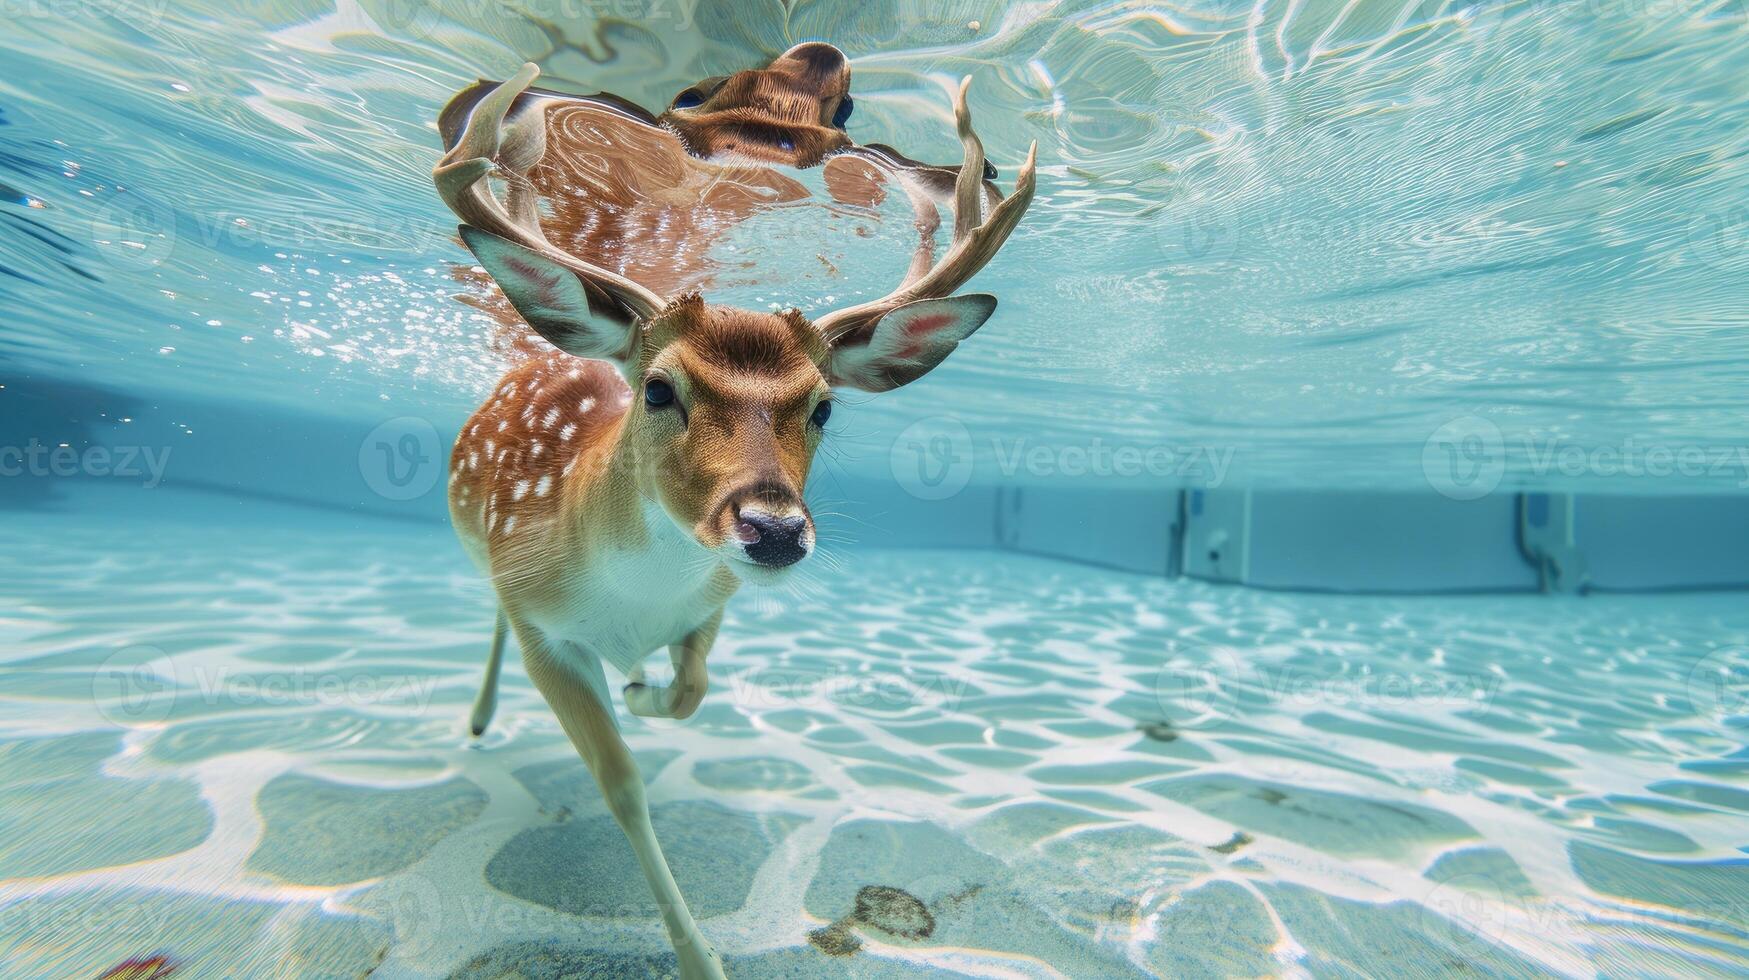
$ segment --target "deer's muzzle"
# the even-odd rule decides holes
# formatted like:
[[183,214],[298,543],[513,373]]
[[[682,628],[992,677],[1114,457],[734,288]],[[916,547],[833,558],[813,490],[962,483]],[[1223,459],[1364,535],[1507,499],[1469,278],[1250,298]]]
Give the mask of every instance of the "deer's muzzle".
[[735,508],[733,538],[749,562],[770,568],[783,568],[794,564],[809,554],[812,546],[812,532],[807,514],[798,509],[782,514],[773,513],[763,506],[751,504]]

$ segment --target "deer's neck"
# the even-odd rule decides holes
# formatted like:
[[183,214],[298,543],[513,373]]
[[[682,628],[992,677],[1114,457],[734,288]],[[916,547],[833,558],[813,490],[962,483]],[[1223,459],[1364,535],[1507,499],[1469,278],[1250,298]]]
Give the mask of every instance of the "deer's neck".
[[608,578],[632,591],[647,587],[658,593],[690,590],[705,585],[719,569],[728,574],[717,557],[703,547],[687,529],[678,526],[661,504],[658,489],[646,469],[650,462],[634,444],[625,421],[628,411],[600,448],[581,454],[573,474],[567,523],[580,540],[591,563],[610,570]]

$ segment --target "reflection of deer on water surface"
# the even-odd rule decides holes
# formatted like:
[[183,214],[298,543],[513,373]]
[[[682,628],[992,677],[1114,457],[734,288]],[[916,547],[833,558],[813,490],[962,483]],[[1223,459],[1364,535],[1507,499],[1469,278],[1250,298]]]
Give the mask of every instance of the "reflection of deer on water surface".
[[[808,199],[806,186],[774,167],[809,168],[824,164],[824,185],[836,203],[865,208],[878,206],[894,183],[910,198],[922,235],[934,235],[938,205],[950,204],[959,167],[921,164],[882,144],[856,145],[843,130],[853,111],[848,61],[834,45],[810,41],[792,48],[763,68],[705,79],[683,90],[659,116],[611,93],[579,96],[532,88],[517,97],[504,123],[528,135],[521,143],[531,158],[500,169],[508,207],[528,209],[552,246],[670,296],[707,287],[713,269],[706,257],[714,243],[740,222],[765,209]],[[482,288],[465,300],[493,315],[501,327],[495,343],[516,360],[548,350],[485,275],[466,269],[457,276]],[[481,81],[455,95],[438,120],[446,151],[453,151],[477,105],[502,83]],[[1000,197],[993,185],[983,185],[990,206]],[[993,181],[997,171],[986,163],[983,176]]]

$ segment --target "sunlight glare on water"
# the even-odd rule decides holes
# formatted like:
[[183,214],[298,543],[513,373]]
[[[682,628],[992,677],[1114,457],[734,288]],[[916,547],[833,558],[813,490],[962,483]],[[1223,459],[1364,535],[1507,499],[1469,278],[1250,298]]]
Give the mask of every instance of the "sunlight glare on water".
[[[17,70],[1,90],[0,165],[12,230],[0,244],[0,290],[22,311],[0,349],[25,364],[76,366],[96,382],[345,409],[385,401],[459,417],[499,367],[482,352],[480,320],[451,300],[450,266],[463,258],[429,183],[436,111],[455,88],[535,59],[550,85],[582,91],[606,88],[656,109],[692,80],[759,63],[801,38],[828,37],[851,54],[858,108],[849,132],[925,159],[956,160],[947,95],[953,78],[973,74],[976,121],[1006,184],[1030,140],[1041,142],[1041,194],[1017,236],[979,283],[1003,297],[1004,313],[924,389],[862,409],[855,432],[874,448],[914,417],[951,413],[979,436],[1014,430],[1065,444],[1095,438],[1233,449],[1243,479],[1307,484],[1390,483],[1415,477],[1422,444],[1451,419],[1479,416],[1500,426],[1514,467],[1539,443],[1618,444],[1636,439],[1734,446],[1749,440],[1742,391],[1729,383],[1749,354],[1744,132],[1749,131],[1749,9],[1739,0],[1573,0],[1547,3],[1049,4],[809,5],[726,16],[676,0],[559,10],[540,3],[283,2],[253,6],[108,0],[74,8],[26,4],[0,44]],[[850,238],[834,225],[800,220],[800,234],[762,236],[724,260],[765,280],[721,298],[803,305],[886,285],[903,260],[903,234]],[[793,284],[825,254],[847,255],[834,282]]]

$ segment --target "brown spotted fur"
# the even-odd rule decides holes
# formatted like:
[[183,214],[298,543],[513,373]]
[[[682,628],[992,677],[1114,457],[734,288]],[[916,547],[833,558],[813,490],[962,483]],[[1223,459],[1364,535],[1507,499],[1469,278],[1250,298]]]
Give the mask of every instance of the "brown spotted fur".
[[[799,505],[819,435],[807,421],[827,387],[820,370],[828,352],[813,327],[796,313],[768,314],[708,305],[694,295],[676,301],[648,327],[631,377],[660,372],[692,404],[687,425],[634,399],[620,372],[607,362],[578,358],[553,350],[515,366],[463,427],[452,452],[449,494],[452,520],[470,555],[493,574],[502,603],[514,618],[565,605],[566,570],[589,560],[604,547],[632,551],[644,546],[645,519],[636,511],[639,501],[659,502],[706,547],[719,546],[734,526],[733,502],[750,490],[773,505]],[[725,569],[715,578],[727,599],[735,580]]]
[[[856,145],[830,122],[850,90],[851,68],[828,44],[801,44],[761,68],[691,85],[706,101],[690,109],[668,108],[647,125],[619,105],[574,98],[544,110],[545,153],[526,175],[543,206],[539,220],[547,240],[570,253],[671,297],[709,288],[714,270],[705,258],[723,235],[756,213],[809,198],[805,185],[771,166],[804,168],[825,164],[824,183],[833,201],[866,210],[882,206],[897,167],[943,196],[958,168],[926,166],[888,151],[866,157],[842,152]],[[472,288],[461,300],[492,317],[491,349],[513,361],[542,356],[552,348],[533,332],[486,274],[471,266],[457,266],[452,276]]]

